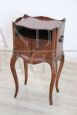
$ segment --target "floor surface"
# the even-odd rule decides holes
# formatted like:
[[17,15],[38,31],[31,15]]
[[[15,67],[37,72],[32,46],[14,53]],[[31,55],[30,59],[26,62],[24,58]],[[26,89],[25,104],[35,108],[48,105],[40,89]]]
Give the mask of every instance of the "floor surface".
[[53,101],[53,106],[51,106],[50,107],[48,98],[49,90],[49,85],[51,77],[51,73],[50,66],[47,64],[46,63],[34,65],[29,65],[28,76],[28,82],[26,86],[24,84],[24,76],[23,63],[22,59],[19,59],[16,64],[18,78],[19,80],[19,92],[17,98],[12,97],[14,96],[15,87],[12,74],[10,70],[10,65],[9,67],[10,62],[10,58],[12,53],[11,51],[0,51],[0,115],[39,115],[77,115],[77,60],[75,59],[66,59],[61,76],[60,82],[59,84],[60,92],[58,93],[57,94],[54,86]]

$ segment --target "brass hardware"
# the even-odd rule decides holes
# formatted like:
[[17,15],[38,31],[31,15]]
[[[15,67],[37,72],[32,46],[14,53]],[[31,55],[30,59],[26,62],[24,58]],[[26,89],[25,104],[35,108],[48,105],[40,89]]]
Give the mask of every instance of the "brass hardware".
[[59,39],[60,44],[62,41],[63,43],[64,36],[62,35]]

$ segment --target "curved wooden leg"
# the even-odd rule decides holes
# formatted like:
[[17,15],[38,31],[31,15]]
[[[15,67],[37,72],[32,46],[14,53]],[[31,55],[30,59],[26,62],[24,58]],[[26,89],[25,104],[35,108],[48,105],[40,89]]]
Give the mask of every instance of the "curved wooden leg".
[[59,84],[60,75],[63,67],[64,61],[64,55],[62,55],[62,58],[61,58],[59,67],[56,79],[56,91],[59,92],[58,84]]
[[26,85],[27,84],[28,72],[28,65],[26,61],[24,59],[24,66],[25,76],[25,80],[24,84]]
[[15,83],[16,90],[15,93],[14,97],[16,97],[18,93],[19,85],[18,84],[18,80],[15,68],[15,64],[17,59],[17,55],[13,54],[11,58],[10,64],[11,72],[12,72]]
[[54,85],[56,77],[57,71],[57,65],[56,61],[53,61],[53,63],[51,65],[52,78],[51,79],[49,92],[49,97],[50,105],[52,105],[53,104],[52,97]]

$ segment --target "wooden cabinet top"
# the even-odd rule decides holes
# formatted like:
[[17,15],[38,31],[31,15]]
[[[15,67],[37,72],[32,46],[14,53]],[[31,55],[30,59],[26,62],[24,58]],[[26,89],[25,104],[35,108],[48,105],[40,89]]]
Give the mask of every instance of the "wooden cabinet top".
[[34,29],[41,30],[39,29],[43,30],[41,29],[46,30],[52,30],[56,28],[59,28],[65,20],[65,19],[60,20],[56,20],[48,17],[40,16],[36,17],[32,17],[27,15],[23,15],[25,16],[19,18],[15,21],[15,25],[25,27],[30,29]]

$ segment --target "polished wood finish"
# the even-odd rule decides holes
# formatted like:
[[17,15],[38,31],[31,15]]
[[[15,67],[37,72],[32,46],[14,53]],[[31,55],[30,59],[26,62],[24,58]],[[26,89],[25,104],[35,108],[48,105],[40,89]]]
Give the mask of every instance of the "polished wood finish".
[[25,80],[24,84],[26,85],[27,84],[28,74],[28,65],[24,59],[24,66],[25,76]]
[[[25,78],[25,84],[27,83],[28,73],[28,64],[36,64],[45,62],[49,63],[49,64],[51,68],[51,79],[49,91],[49,99],[51,106],[52,104],[52,98],[53,90],[55,82],[56,80],[56,88],[57,92],[59,91],[58,86],[58,84],[59,80],[63,65],[64,61],[63,45],[64,31],[65,19],[61,20],[57,20],[46,17],[41,16],[37,17],[31,17],[27,15],[24,15],[24,16],[16,20],[13,24],[13,54],[10,63],[11,70],[13,75],[16,87],[15,97],[17,96],[18,90],[19,88],[17,76],[15,68],[15,64],[18,57],[20,57],[24,60]],[[58,69],[58,61],[60,61],[60,65]],[[48,34],[48,39],[47,36],[47,32]]]

